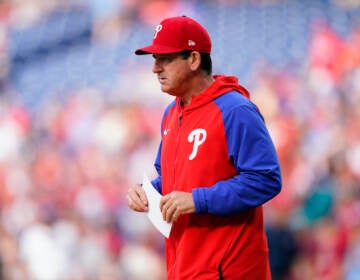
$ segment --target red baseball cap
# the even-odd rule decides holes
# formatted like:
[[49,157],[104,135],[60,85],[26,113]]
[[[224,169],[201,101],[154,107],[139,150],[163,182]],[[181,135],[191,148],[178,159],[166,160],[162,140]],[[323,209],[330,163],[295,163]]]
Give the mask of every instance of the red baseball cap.
[[160,24],[156,26],[152,44],[136,50],[135,54],[139,55],[148,54],[166,54],[179,52],[185,50],[190,50],[210,54],[211,52],[211,40],[209,35],[205,28],[196,21],[186,16],[179,16],[177,17],[173,17],[162,20]]

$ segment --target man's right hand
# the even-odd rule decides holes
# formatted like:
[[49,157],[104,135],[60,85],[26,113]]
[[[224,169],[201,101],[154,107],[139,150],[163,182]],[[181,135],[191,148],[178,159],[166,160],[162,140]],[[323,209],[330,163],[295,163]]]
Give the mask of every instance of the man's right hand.
[[145,192],[139,183],[129,188],[126,196],[126,200],[129,208],[135,211],[140,212],[147,212],[148,210],[148,201]]

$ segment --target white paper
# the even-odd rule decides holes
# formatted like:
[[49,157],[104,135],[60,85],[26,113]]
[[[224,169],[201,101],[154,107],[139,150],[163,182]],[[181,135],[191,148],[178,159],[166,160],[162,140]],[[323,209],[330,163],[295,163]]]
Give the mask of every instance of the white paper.
[[162,196],[161,195],[153,186],[147,176],[144,173],[143,184],[143,188],[146,194],[148,201],[148,210],[147,214],[150,220],[155,227],[167,238],[168,238],[171,230],[172,224],[165,221],[160,210],[160,200]]

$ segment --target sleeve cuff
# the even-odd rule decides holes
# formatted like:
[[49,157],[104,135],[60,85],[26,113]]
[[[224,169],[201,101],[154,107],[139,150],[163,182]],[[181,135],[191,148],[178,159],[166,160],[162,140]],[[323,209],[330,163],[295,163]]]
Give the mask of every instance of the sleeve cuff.
[[195,209],[197,214],[203,214],[208,213],[208,210],[206,200],[206,189],[208,188],[196,188],[192,190],[193,200],[194,198]]
[[151,182],[154,187],[160,194],[162,193],[161,182],[161,177],[157,177],[157,178],[151,181]]

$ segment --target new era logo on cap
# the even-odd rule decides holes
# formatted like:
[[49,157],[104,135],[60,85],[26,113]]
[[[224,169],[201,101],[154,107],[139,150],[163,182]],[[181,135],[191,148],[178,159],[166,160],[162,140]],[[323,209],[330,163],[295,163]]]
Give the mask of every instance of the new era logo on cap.
[[211,54],[211,40],[209,35],[205,28],[196,21],[186,16],[182,16],[178,17],[175,17],[164,19],[161,23],[157,25],[154,32],[153,41],[151,45],[136,50],[135,53],[139,55],[144,54],[166,54],[178,52],[185,50],[191,50]]
[[194,46],[197,44],[192,40],[188,40],[188,46]]

